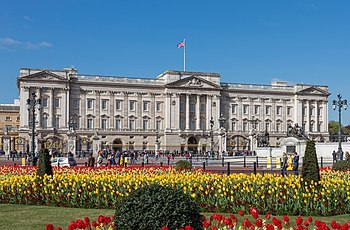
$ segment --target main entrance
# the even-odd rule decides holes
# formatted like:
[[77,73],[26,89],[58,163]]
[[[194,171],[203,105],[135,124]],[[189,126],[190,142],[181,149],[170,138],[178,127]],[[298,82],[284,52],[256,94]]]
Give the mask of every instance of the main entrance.
[[114,152],[122,152],[122,149],[123,145],[121,140],[120,139],[116,139],[113,141],[112,148]]
[[188,143],[188,151],[190,151],[197,152],[198,148],[198,142],[196,138],[194,137],[189,137],[188,140],[187,145]]

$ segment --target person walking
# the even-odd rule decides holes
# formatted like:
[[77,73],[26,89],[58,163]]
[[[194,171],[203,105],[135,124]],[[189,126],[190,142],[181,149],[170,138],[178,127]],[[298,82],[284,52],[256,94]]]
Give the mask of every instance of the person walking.
[[92,153],[91,153],[89,158],[88,161],[88,167],[92,167],[93,168],[95,164],[95,159]]
[[283,176],[287,175],[286,171],[288,166],[288,158],[286,153],[284,151],[282,157],[282,163],[281,161],[282,165],[281,172],[282,172],[282,176]]
[[300,174],[298,173],[299,161],[299,156],[297,152],[294,152],[293,163],[293,171],[295,175],[296,175]]

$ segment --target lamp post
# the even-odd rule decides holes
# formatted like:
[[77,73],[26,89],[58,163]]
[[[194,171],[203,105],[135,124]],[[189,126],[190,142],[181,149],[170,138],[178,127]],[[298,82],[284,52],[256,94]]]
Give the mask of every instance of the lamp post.
[[159,143],[159,131],[157,128],[156,132],[156,136],[155,147],[156,153],[158,153],[160,148]]
[[340,157],[340,160],[344,159],[343,158],[343,153],[341,145],[341,137],[342,133],[341,126],[341,110],[343,106],[346,111],[347,107],[347,100],[341,100],[342,97],[341,94],[338,94],[337,97],[338,97],[338,101],[334,100],[332,106],[334,111],[338,106],[339,122],[338,140],[338,149],[337,156]]
[[34,163],[35,151],[35,135],[36,115],[35,111],[36,107],[39,109],[40,109],[41,103],[41,99],[36,99],[36,95],[34,91],[31,95],[31,98],[28,98],[27,101],[27,108],[31,116],[29,124],[30,123],[32,127],[31,138],[31,151],[29,159],[29,163],[32,165],[35,165],[36,163],[35,161]]
[[214,143],[213,136],[213,131],[214,121],[213,117],[211,117],[210,122],[210,129],[211,127],[210,131],[210,135],[211,139],[210,144],[210,153],[212,156],[213,152]]

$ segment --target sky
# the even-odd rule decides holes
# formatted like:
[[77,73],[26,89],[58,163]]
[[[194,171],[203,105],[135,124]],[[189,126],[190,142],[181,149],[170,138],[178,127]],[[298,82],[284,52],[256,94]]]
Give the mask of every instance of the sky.
[[[344,0],[331,1],[327,0],[233,0],[210,1],[204,0],[126,0],[122,1],[72,0],[49,1],[33,0],[0,0],[0,75],[1,83],[0,104],[11,103],[19,96],[16,82],[20,68],[62,69],[68,67],[76,67],[81,74],[154,78],[166,70],[183,70],[183,48],[178,49],[177,44],[186,38],[186,70],[191,71],[220,73],[222,82],[260,84],[269,85],[274,80],[286,81],[292,84],[299,83],[328,86],[330,94],[329,99],[329,120],[338,120],[338,112],[331,109],[331,103],[340,93],[344,99],[350,99],[350,1]],[[350,124],[350,110],[342,110],[343,124]]]

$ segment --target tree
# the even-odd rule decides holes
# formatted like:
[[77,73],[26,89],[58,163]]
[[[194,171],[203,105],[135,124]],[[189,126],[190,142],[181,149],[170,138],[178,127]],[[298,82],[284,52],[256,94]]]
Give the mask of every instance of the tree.
[[44,150],[40,151],[39,156],[38,167],[37,171],[37,175],[42,177],[46,174],[47,175],[53,175],[53,172],[51,164],[49,150],[45,148]]
[[[334,121],[330,121],[328,125],[328,130],[330,135],[338,135],[339,129],[339,122]],[[347,126],[342,126],[342,134],[347,135],[349,135],[350,133],[350,125],[345,125]]]
[[318,182],[320,179],[319,168],[317,158],[316,150],[314,141],[309,140],[306,144],[305,154],[303,159],[302,174],[302,178],[307,181],[311,181]]

